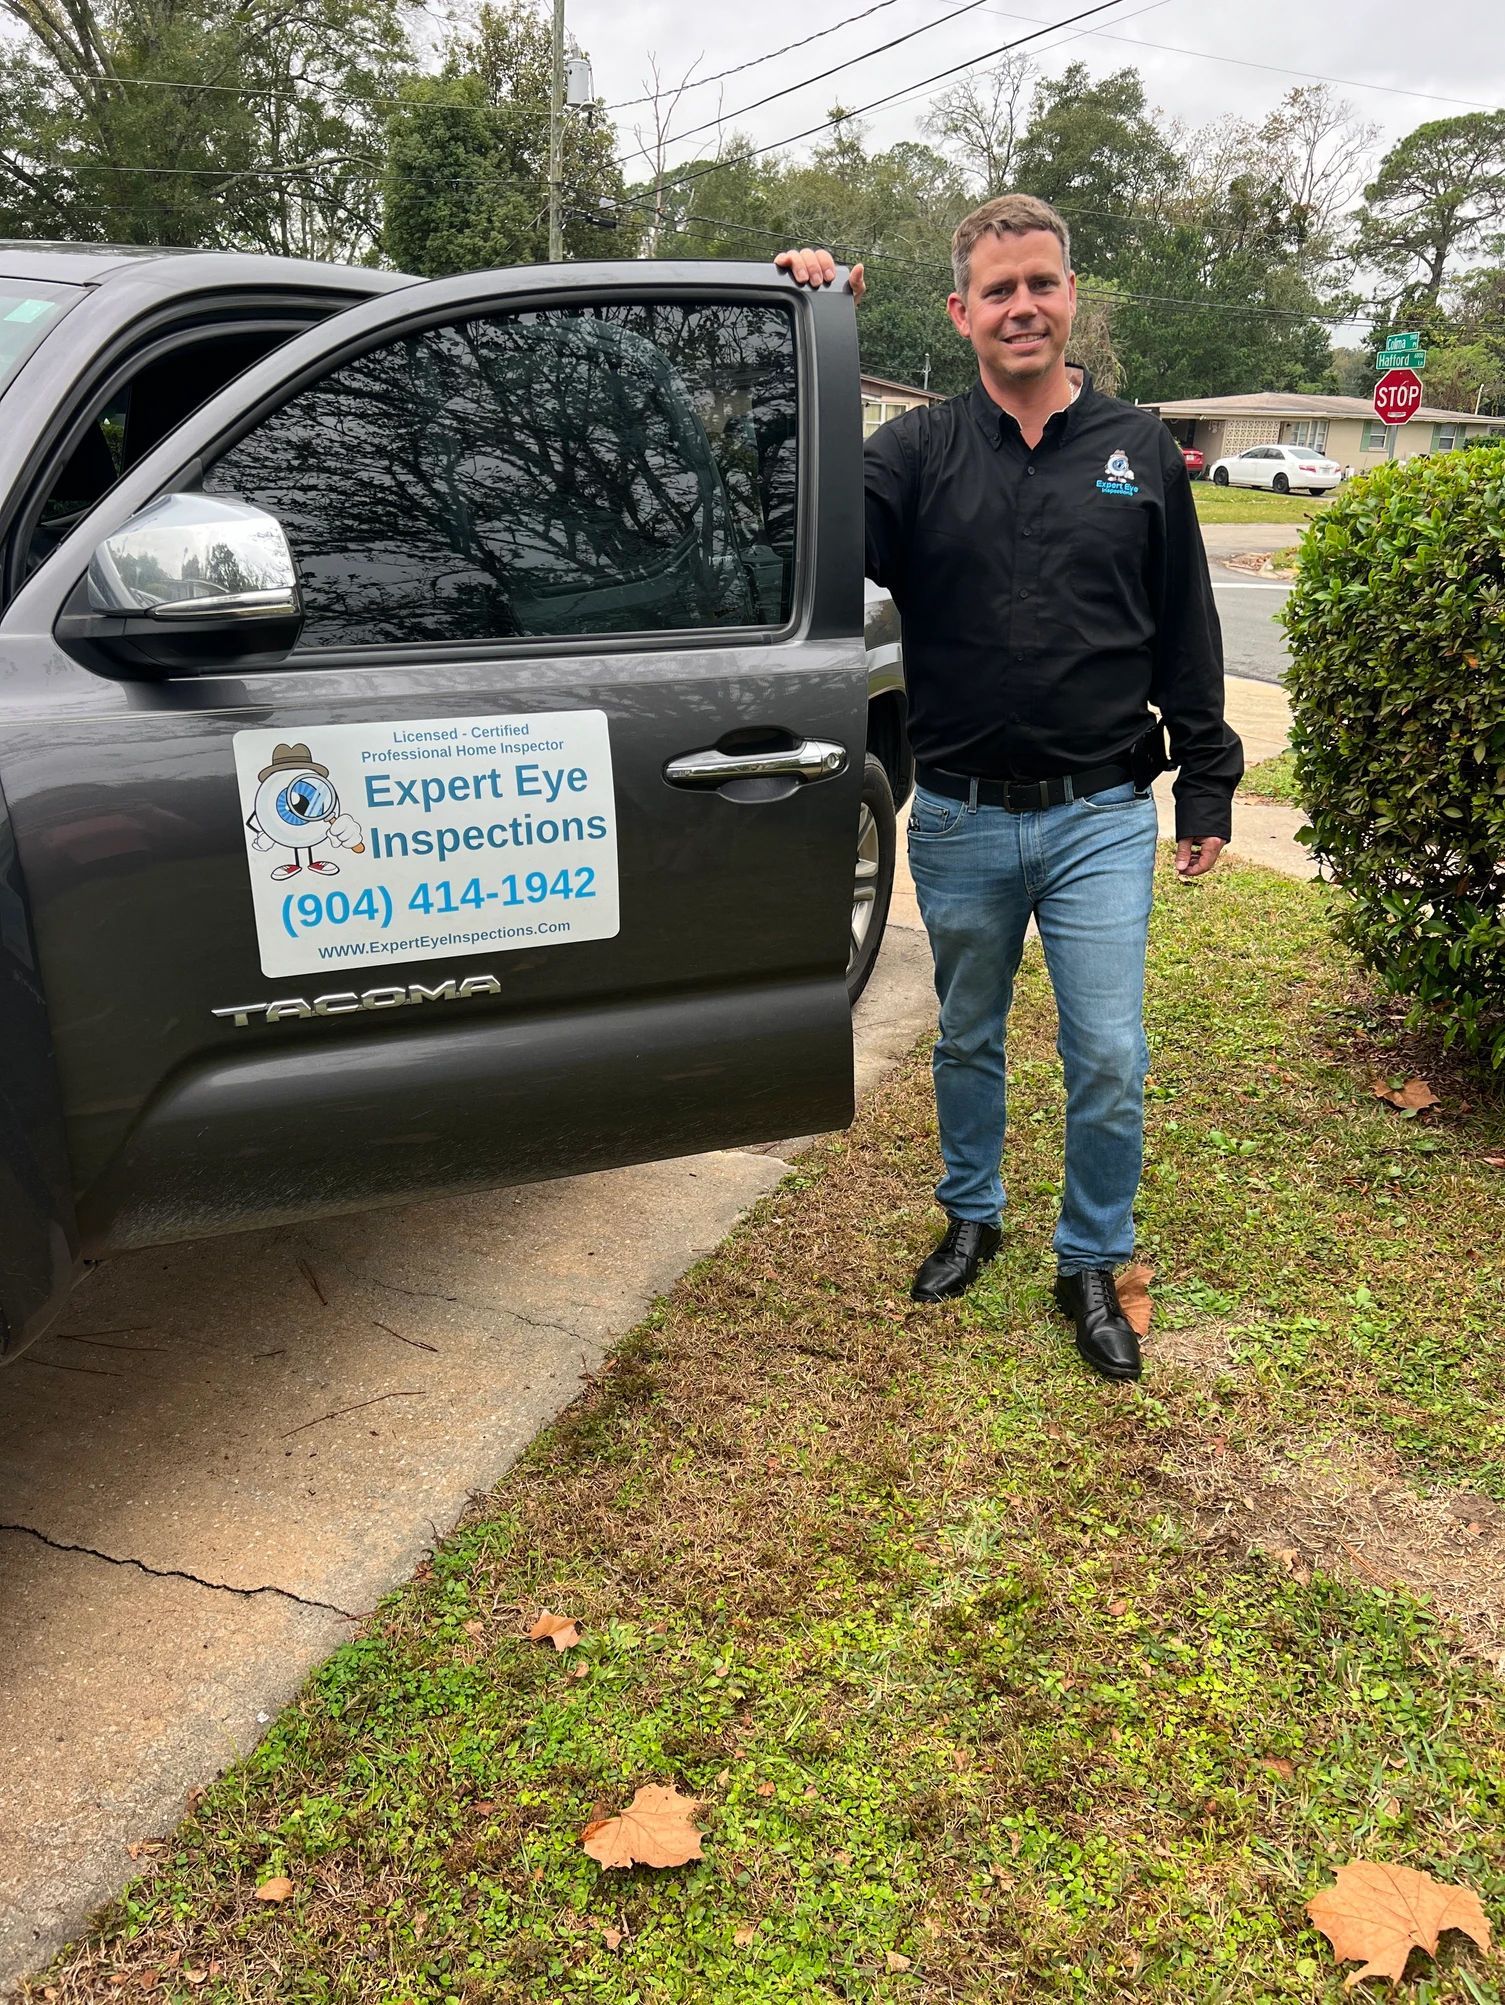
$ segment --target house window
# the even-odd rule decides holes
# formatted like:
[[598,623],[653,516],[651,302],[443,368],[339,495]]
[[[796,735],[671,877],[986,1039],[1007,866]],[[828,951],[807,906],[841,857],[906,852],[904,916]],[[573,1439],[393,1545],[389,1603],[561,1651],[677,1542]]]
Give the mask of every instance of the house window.
[[1305,447],[1319,452],[1325,450],[1328,432],[1328,421],[1324,419],[1302,419],[1282,428],[1282,437],[1288,436],[1288,442],[1298,447]]
[[1365,422],[1361,439],[1361,451],[1393,454],[1395,428],[1371,420]]
[[1459,448],[1464,443],[1465,427],[1461,422],[1435,424],[1433,428],[1432,451],[1447,451]]

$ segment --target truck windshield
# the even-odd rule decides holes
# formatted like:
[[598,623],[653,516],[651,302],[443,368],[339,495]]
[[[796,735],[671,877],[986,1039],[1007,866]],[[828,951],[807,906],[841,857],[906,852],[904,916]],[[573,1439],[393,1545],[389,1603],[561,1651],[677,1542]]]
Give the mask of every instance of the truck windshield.
[[83,288],[0,276],[0,390],[4,389],[21,364],[60,317],[82,294]]

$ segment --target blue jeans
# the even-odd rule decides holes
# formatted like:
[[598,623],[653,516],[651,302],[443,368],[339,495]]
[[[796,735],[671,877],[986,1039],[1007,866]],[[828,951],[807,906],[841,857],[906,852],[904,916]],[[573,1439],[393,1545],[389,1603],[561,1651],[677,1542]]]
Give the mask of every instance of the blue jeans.
[[944,1173],[936,1199],[954,1218],[995,1224],[1005,1203],[1000,1167],[1005,1131],[1005,1024],[1030,915],[1036,918],[1058,1009],[1067,1101],[1064,1197],[1054,1245],[1061,1272],[1110,1267],[1133,1254],[1133,1205],[1142,1169],[1143,1087],[1149,1059],[1143,1026],[1144,969],[1157,829],[1154,800],[1125,783],[1040,811],[1018,815],[917,789],[908,829],[911,870],[934,958],[941,1029],[932,1061]]

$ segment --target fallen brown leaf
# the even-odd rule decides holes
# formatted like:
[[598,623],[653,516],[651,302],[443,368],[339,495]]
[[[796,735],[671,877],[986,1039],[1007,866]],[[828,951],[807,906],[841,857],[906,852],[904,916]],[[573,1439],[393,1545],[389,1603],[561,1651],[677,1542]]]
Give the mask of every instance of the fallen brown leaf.
[[613,1927],[605,1927],[602,1931],[602,1938],[605,1946],[608,1950],[615,1951],[619,1948],[623,1939],[623,1933],[620,1929]]
[[1505,1156],[1487,1155],[1479,1159],[1484,1165],[1496,1169],[1505,1169]]
[[475,1801],[471,1806],[473,1814],[484,1817],[496,1815],[501,1805],[490,1799]]
[[485,1633],[485,1624],[478,1620],[466,1621],[463,1627],[465,1633],[473,1638],[478,1638]]
[[646,1785],[639,1788],[627,1810],[617,1816],[592,1821],[581,1834],[584,1851],[608,1869],[641,1864],[656,1867],[677,1866],[701,1857],[701,1834],[693,1820],[701,1805],[697,1799],[681,1796],[673,1786]]
[[746,1947],[755,1940],[758,1932],[756,1925],[746,1924],[737,1929],[734,1933],[733,1940],[735,1946]]
[[1287,1781],[1293,1778],[1295,1771],[1293,1761],[1284,1757],[1267,1757],[1261,1759],[1259,1766]]
[[1108,1604],[1107,1613],[1112,1617],[1121,1617],[1127,1612],[1129,1604],[1125,1598],[1117,1598]]
[[188,1984],[197,1987],[208,1981],[209,1973],[207,1967],[191,1967],[184,1965],[181,1975]]
[[255,1897],[258,1901],[279,1904],[291,1898],[294,1892],[294,1887],[291,1880],[281,1875],[269,1879],[258,1886],[255,1891]]
[[1405,1867],[1359,1861],[1338,1868],[1334,1885],[1319,1892],[1306,1906],[1312,1922],[1330,1940],[1336,1961],[1364,1958],[1363,1968],[1346,1976],[1345,1989],[1375,1975],[1400,1982],[1411,1949],[1419,1947],[1435,1957],[1440,1935],[1449,1928],[1462,1931],[1487,1953],[1491,1942],[1490,1925],[1477,1895],[1470,1887],[1442,1885],[1428,1874]]
[[577,1620],[544,1609],[528,1633],[530,1640],[550,1640],[557,1651],[565,1651],[580,1643],[581,1633]]
[[770,1781],[764,1781],[757,1786],[757,1793],[760,1798],[772,1798],[776,1792],[776,1785]]
[[891,1972],[908,1971],[912,1966],[911,1959],[895,1951],[890,1951],[886,1953],[885,1963],[886,1969]]
[[1154,1271],[1149,1265],[1136,1264],[1126,1269],[1117,1279],[1116,1288],[1120,1307],[1136,1334],[1142,1338],[1149,1333],[1152,1315],[1152,1306],[1149,1287]]
[[1372,1088],[1373,1095],[1398,1110],[1419,1110],[1441,1104],[1427,1083],[1417,1076],[1406,1080],[1400,1088],[1393,1088],[1384,1080],[1376,1081]]
[[157,1855],[166,1848],[166,1840],[139,1840],[127,1842],[126,1849],[129,1856],[134,1860]]

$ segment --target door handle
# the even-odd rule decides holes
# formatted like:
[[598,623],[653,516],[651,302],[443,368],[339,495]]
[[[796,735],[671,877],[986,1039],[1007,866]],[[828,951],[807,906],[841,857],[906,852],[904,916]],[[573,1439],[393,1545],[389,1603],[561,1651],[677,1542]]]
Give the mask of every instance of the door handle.
[[670,759],[663,772],[671,784],[686,786],[719,786],[730,780],[755,779],[790,779],[809,782],[837,776],[847,767],[847,751],[841,744],[809,738],[793,746],[757,751],[725,753],[711,747]]

